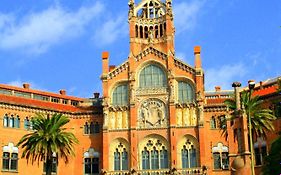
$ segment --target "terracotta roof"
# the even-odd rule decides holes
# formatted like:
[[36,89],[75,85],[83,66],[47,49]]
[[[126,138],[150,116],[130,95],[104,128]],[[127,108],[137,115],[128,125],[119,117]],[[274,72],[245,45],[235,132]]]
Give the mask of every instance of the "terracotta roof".
[[63,112],[90,112],[92,111],[86,108],[83,108],[70,105],[61,104],[52,102],[38,100],[20,97],[13,96],[0,94],[0,103],[4,103],[20,105],[25,106],[38,108],[52,110]]
[[253,95],[256,95],[263,96],[275,93],[277,90],[277,86],[268,86],[270,87],[266,87],[261,89],[255,89],[255,92],[254,90]]
[[23,92],[36,94],[41,95],[54,97],[59,98],[72,100],[79,101],[83,101],[83,98],[79,98],[77,97],[64,95],[48,92],[46,92],[38,90],[22,88],[8,85],[0,84],[0,88],[2,89],[13,90]]

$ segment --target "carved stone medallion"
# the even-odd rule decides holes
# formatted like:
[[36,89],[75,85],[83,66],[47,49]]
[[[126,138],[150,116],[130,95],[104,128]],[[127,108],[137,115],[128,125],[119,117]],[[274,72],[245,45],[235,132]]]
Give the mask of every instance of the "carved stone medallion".
[[159,127],[163,127],[167,126],[167,114],[166,105],[161,101],[157,99],[149,99],[145,101],[144,101],[140,107],[139,109],[138,116],[138,124],[139,128],[148,128]]

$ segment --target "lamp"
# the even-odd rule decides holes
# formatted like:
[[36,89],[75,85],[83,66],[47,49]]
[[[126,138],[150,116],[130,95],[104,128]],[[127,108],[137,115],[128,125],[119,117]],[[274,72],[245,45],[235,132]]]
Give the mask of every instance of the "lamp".
[[[251,119],[251,115],[250,108],[248,108],[248,115],[249,129],[250,145],[251,161],[251,174],[254,175],[255,175],[254,162],[253,147],[252,129]],[[249,94],[249,99],[248,99],[250,102],[251,98],[252,92],[254,89],[255,85],[255,81],[253,80],[249,80],[248,83],[248,87],[250,91]]]
[[253,80],[249,80],[248,82],[248,86],[250,90],[253,90],[255,86],[255,81]]

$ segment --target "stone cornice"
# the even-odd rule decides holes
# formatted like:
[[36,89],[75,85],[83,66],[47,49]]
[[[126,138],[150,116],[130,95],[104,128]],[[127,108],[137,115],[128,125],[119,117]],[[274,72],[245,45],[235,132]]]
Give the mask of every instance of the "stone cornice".
[[196,73],[194,68],[193,68],[189,65],[185,63],[180,60],[175,58],[174,61],[175,66],[181,69],[182,70],[183,70],[194,75]]
[[109,73],[108,74],[107,78],[110,79],[114,78],[115,77],[119,74],[128,69],[129,65],[129,63],[127,60],[126,62],[117,67]]
[[167,60],[167,58],[168,58],[166,54],[152,47],[150,47],[146,49],[135,57],[136,61],[142,60],[141,59],[149,54],[153,54],[159,57],[160,58],[164,59],[162,60]]

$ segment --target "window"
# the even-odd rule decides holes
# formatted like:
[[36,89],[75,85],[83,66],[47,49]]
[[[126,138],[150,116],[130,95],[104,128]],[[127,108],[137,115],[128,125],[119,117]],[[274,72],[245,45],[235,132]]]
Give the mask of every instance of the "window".
[[24,129],[29,130],[33,130],[32,117],[30,121],[29,117],[26,117],[24,120]]
[[15,148],[13,143],[9,143],[8,145],[3,147],[3,151],[2,164],[2,170],[7,171],[17,171],[18,167],[18,149],[16,146]]
[[89,134],[90,133],[89,130],[89,126],[87,122],[86,122],[84,126],[84,134]]
[[16,91],[14,93],[15,96],[27,98],[31,98],[31,93],[22,92]]
[[59,103],[59,99],[57,98],[51,98],[51,102],[58,103]]
[[267,148],[266,141],[261,138],[257,138],[257,142],[255,143],[254,144],[255,161],[255,165],[260,166],[258,165],[263,165],[265,160],[265,158],[267,155]]
[[14,120],[14,124],[15,122],[14,127],[16,128],[20,128],[20,119],[18,115],[17,115]]
[[79,102],[77,101],[72,101],[71,99],[71,105],[74,106],[78,106]]
[[[57,172],[57,158],[55,154],[53,154],[52,161],[51,169],[52,175],[53,173],[56,174]],[[44,172],[46,172],[46,162],[44,162],[43,171]]]
[[45,101],[50,101],[50,97],[36,94],[34,94],[33,97],[33,99]]
[[163,169],[167,169],[168,167],[168,152],[164,145],[163,147],[162,145],[163,145],[160,140],[157,140],[155,143],[151,140],[150,139],[146,145],[146,146],[142,152],[142,168],[143,170],[150,169],[159,169],[159,168]]
[[141,72],[139,78],[139,86],[142,88],[160,87],[165,87],[166,85],[166,77],[162,69],[159,67],[155,65],[147,65]]
[[3,126],[5,127],[16,128],[20,128],[20,117],[17,115],[16,117],[13,115],[8,116],[6,113],[3,118]]
[[4,127],[8,127],[8,124],[9,118],[7,114],[5,114],[3,118],[3,125]]
[[98,175],[99,173],[99,153],[97,152],[92,148],[91,148],[86,152],[84,154],[84,175]]
[[142,152],[142,168],[143,170],[150,169],[150,162],[149,151],[148,153],[147,148],[145,148]]
[[216,120],[214,116],[213,115],[210,121],[210,127],[211,129],[215,129],[216,127]]
[[228,147],[224,146],[222,143],[218,143],[218,145],[212,148],[213,157],[214,163],[214,169],[224,169],[228,170],[229,168],[229,162],[228,151]]
[[123,148],[123,150],[117,149],[116,150],[114,153],[114,169],[115,171],[124,170],[128,170],[128,154],[126,148]]
[[128,164],[128,153],[127,149],[128,150],[123,143],[119,142],[117,142],[117,147],[116,145],[115,150],[113,154],[114,158],[114,164],[113,162],[114,167],[113,167],[115,171],[126,170],[128,170],[129,169]]
[[226,118],[223,114],[222,116],[219,116],[219,120],[218,123],[219,121],[218,126],[220,129],[225,129],[227,127]]
[[93,123],[95,122],[90,122],[90,125],[87,121],[84,125],[84,134],[95,134],[100,133],[100,124],[97,122]]
[[112,104],[115,105],[127,105],[128,103],[128,86],[126,85],[121,85],[117,87],[116,87],[113,92],[112,99]]
[[178,101],[181,103],[189,103],[194,101],[194,95],[195,97],[194,91],[192,87],[189,83],[181,81],[179,82],[178,83]]
[[15,122],[14,116],[12,114],[9,118],[9,127],[13,128],[15,125],[14,120]]
[[68,100],[64,99],[62,101],[63,104],[68,104]]
[[12,91],[10,90],[4,89],[0,89],[0,94],[8,95],[12,95]]
[[181,151],[182,153],[181,152],[182,160],[182,168],[192,168],[197,167],[197,158],[195,146],[189,141],[188,143],[187,141],[187,145],[184,145]]

